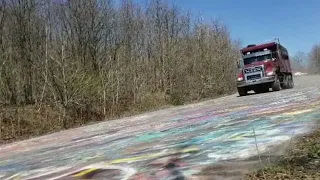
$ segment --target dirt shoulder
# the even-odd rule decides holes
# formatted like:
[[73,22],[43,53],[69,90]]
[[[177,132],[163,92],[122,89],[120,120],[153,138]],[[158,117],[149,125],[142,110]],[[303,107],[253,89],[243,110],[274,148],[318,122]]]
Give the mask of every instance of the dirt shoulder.
[[248,174],[246,175],[244,179],[251,180],[262,179],[266,179],[270,180],[275,179],[320,179],[320,127],[312,133],[305,136],[299,138],[295,144],[289,149],[287,151],[284,155],[279,157],[277,161],[275,161],[272,165]]
[[284,179],[320,179],[320,126],[318,125],[311,133],[291,140],[278,146],[272,148],[272,150],[268,153],[258,155],[245,160],[226,161],[203,169],[201,173],[197,174],[196,179],[205,180],[217,179],[236,180],[242,179],[247,180],[257,180],[263,179],[267,180]]

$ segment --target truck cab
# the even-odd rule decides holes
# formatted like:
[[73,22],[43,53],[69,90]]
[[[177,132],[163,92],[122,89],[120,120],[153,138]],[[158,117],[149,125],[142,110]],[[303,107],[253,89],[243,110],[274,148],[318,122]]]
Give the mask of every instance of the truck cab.
[[286,48],[285,48],[277,42],[268,43],[257,45],[249,45],[241,50],[242,58],[238,63],[239,72],[237,79],[237,87],[239,95],[242,96],[247,95],[247,91],[253,90],[257,93],[268,92],[271,87],[273,91],[278,91],[282,89],[286,89],[293,88],[294,86],[291,67],[288,52]]

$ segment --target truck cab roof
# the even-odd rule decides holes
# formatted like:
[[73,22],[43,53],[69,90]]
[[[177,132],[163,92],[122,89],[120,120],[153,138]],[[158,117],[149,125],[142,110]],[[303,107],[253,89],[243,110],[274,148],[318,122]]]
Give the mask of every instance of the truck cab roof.
[[243,55],[244,53],[244,55],[249,52],[252,52],[261,51],[265,49],[271,50],[275,50],[277,47],[277,45],[280,45],[276,42],[270,42],[272,43],[268,43],[257,45],[250,45],[245,48],[244,47],[241,51]]

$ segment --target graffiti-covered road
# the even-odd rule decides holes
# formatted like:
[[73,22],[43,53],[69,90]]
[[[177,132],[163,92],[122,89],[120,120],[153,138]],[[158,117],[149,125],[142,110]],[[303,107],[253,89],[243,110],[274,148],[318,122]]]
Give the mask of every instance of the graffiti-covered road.
[[238,97],[237,94],[191,105],[163,110],[109,122],[105,122],[49,135],[16,143],[0,146],[0,179],[76,179],[80,178],[93,179],[167,179],[176,175],[195,179],[196,175],[205,168],[223,161],[234,162],[261,154],[269,151],[274,147],[289,141],[294,137],[309,132],[320,118],[320,76],[303,76],[295,78],[295,89]]

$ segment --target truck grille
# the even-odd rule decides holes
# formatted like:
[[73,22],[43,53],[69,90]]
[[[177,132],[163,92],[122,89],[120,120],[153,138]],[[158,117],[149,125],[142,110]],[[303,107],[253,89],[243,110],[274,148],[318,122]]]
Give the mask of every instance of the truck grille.
[[254,75],[249,75],[247,76],[247,80],[254,80],[261,79],[261,74],[256,74]]
[[244,69],[245,74],[249,74],[263,71],[263,70],[262,66],[258,66],[256,67]]

